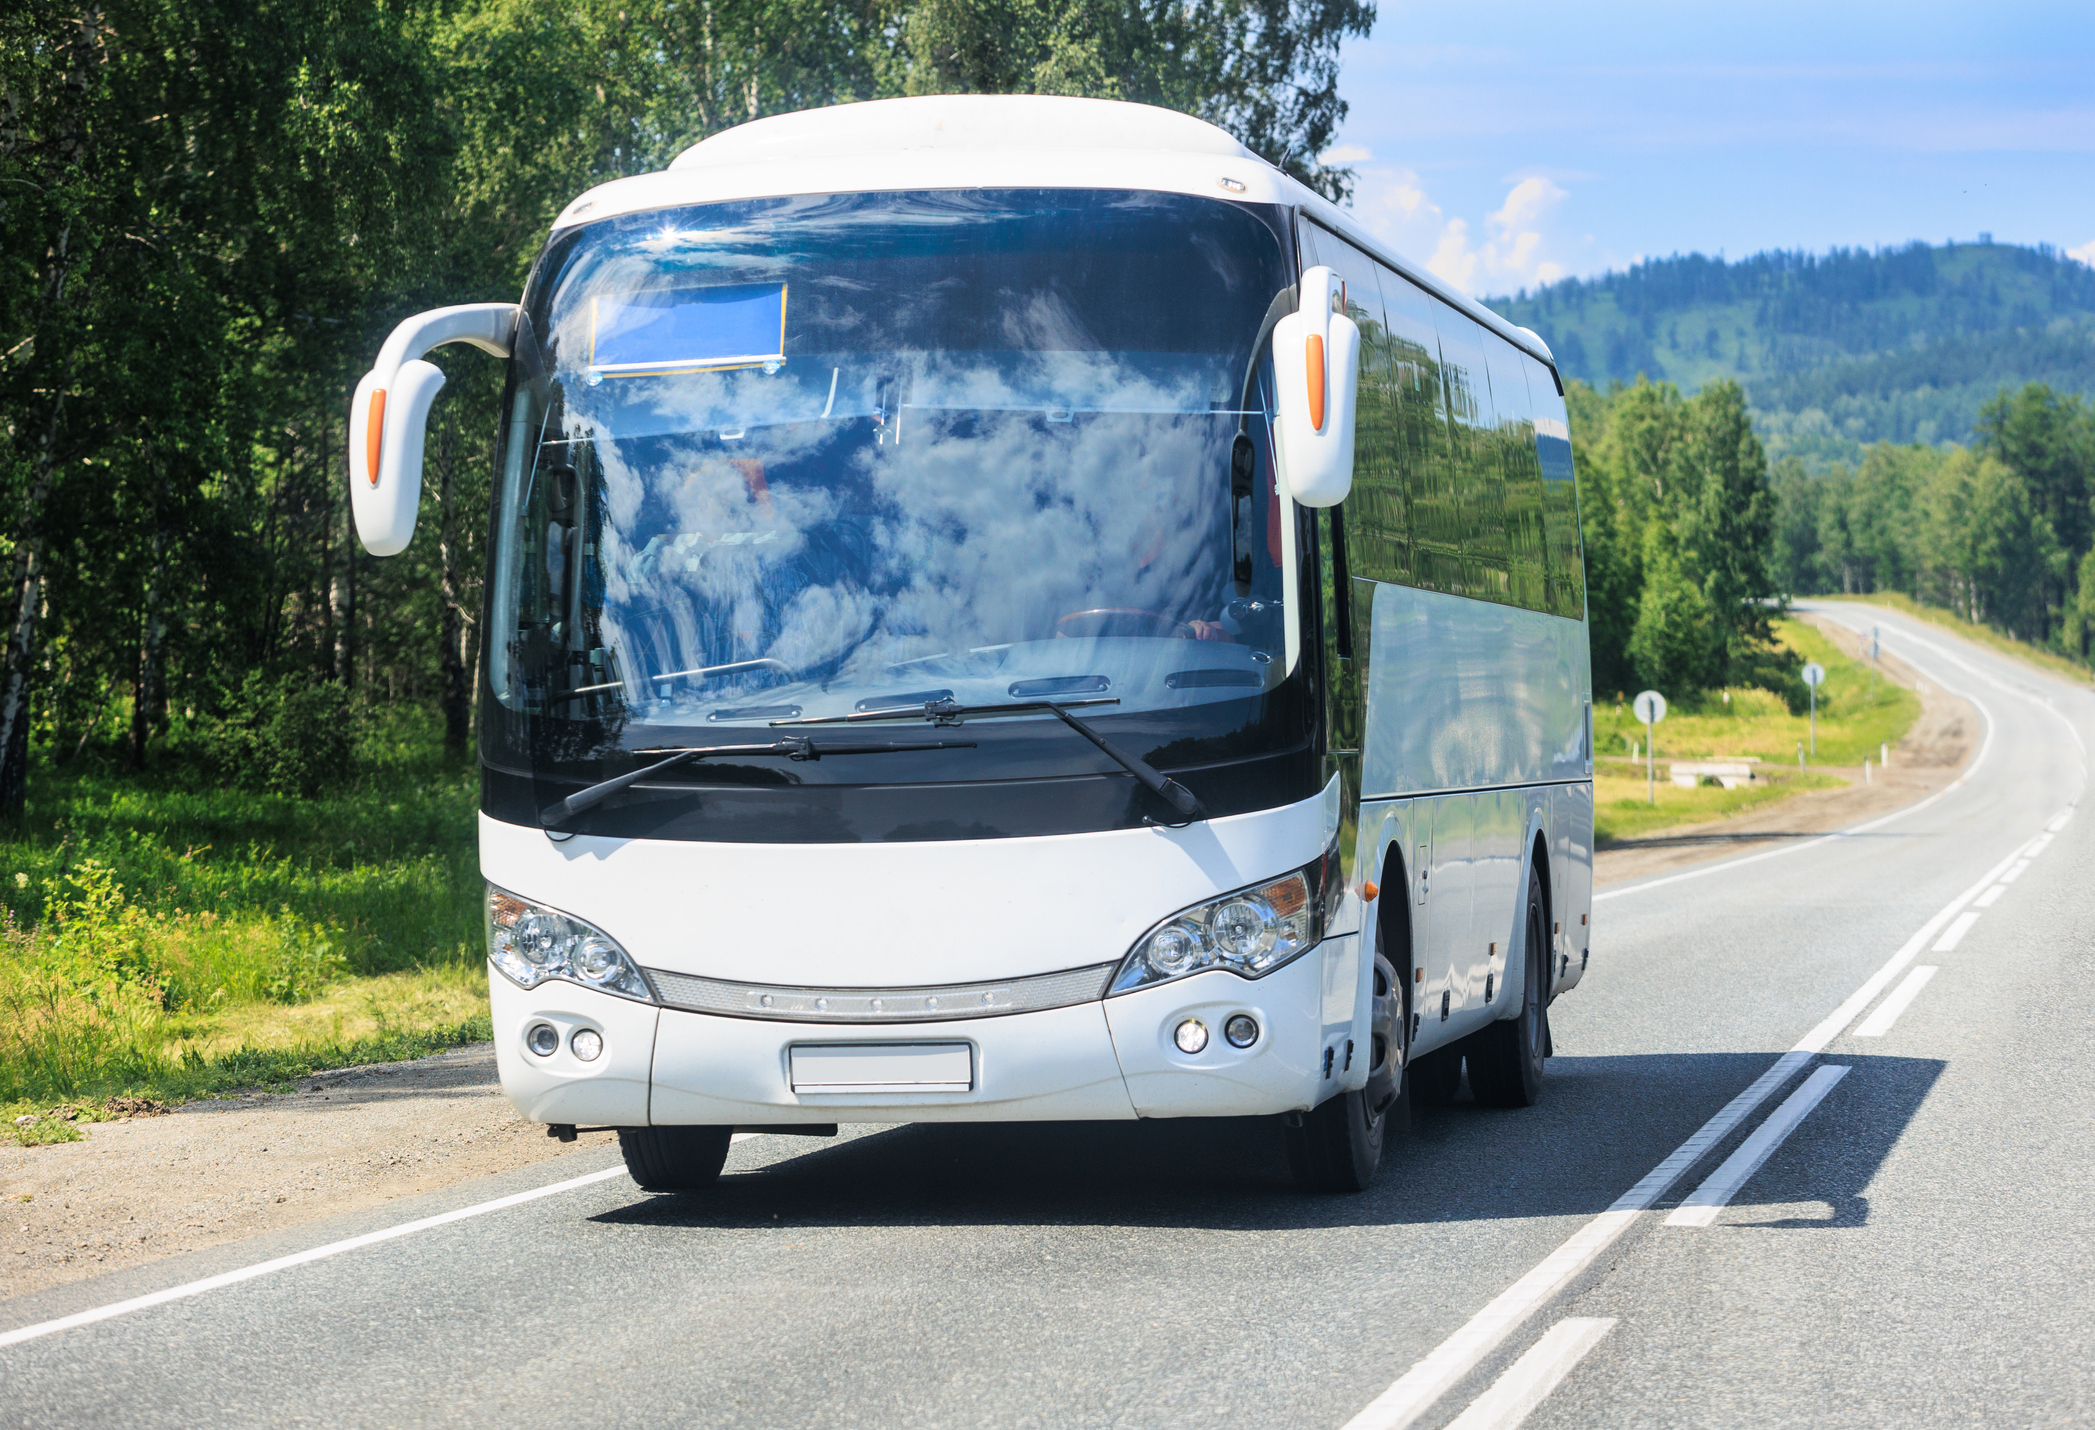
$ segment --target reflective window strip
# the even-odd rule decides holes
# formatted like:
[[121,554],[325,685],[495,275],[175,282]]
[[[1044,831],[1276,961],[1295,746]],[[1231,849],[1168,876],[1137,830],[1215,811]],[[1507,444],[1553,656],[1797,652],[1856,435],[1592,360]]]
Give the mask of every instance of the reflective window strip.
[[722,981],[651,968],[645,970],[666,1007],[716,1015],[800,1022],[843,1023],[922,1022],[998,1016],[1069,1006],[1102,999],[1117,962],[1017,979],[955,985],[883,989],[795,987]]

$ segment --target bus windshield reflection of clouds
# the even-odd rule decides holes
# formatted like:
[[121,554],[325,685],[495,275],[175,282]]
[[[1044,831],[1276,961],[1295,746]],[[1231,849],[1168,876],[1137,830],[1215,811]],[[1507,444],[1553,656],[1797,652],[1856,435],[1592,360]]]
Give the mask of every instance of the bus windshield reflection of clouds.
[[[544,377],[518,389],[519,413],[542,434],[528,472],[516,451],[501,538],[512,547],[514,643],[504,703],[590,719],[614,705],[629,723],[750,723],[951,697],[963,702],[1111,693],[1126,711],[1255,696],[1285,677],[1279,510],[1264,480],[1251,513],[1252,581],[1233,580],[1229,462],[1240,431],[1265,444],[1263,410],[1245,411],[1252,342],[1284,272],[1272,231],[1250,216],[1196,199],[1092,194],[998,208],[981,197],[942,224],[905,221],[926,201],[863,195],[803,240],[787,214],[745,228],[707,227],[704,244],[679,247],[644,229],[608,232],[570,257],[551,297]],[[780,314],[782,357],[759,353],[769,310]],[[712,367],[705,342],[732,347],[748,365]]]

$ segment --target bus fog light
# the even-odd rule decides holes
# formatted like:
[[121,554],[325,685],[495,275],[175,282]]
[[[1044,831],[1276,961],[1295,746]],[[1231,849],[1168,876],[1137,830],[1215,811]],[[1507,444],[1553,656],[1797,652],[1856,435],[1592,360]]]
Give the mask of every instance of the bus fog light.
[[590,1029],[582,1029],[575,1032],[570,1039],[570,1046],[576,1058],[585,1062],[595,1061],[603,1052],[603,1039],[599,1033]]
[[1229,1018],[1225,1025],[1225,1037],[1231,1045],[1240,1049],[1249,1047],[1258,1040],[1260,1029],[1255,1019],[1247,1015],[1239,1014]]
[[559,1042],[559,1034],[551,1025],[541,1023],[531,1028],[526,1037],[527,1046],[535,1054],[541,1057],[548,1057],[558,1050]]
[[1204,1050],[1210,1040],[1207,1026],[1199,1018],[1187,1018],[1179,1023],[1174,1032],[1174,1043],[1185,1054],[1197,1054]]

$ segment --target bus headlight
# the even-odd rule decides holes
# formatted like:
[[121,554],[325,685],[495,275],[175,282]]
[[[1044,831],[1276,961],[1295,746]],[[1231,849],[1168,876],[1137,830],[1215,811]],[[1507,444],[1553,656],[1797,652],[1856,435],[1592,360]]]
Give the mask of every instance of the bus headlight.
[[654,1003],[653,992],[633,961],[609,936],[589,924],[558,911],[527,901],[488,885],[486,903],[488,955],[494,966],[513,982],[527,989],[554,978],[630,999]]
[[1292,960],[1320,940],[1324,905],[1319,888],[1330,860],[1321,858],[1315,865],[1273,881],[1237,891],[1177,913],[1151,930],[1130,951],[1112,982],[1108,997],[1220,967],[1248,978],[1258,978]]

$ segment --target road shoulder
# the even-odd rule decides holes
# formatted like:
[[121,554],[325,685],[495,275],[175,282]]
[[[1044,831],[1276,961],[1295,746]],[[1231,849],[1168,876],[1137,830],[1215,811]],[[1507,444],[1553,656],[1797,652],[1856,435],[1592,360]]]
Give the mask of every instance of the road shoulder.
[[408,1062],[338,1070],[305,1079],[289,1094],[259,1093],[193,1102],[162,1116],[93,1124],[80,1142],[26,1148],[0,1143],[0,1208],[6,1216],[0,1247],[0,1300],[364,1208],[615,1141],[612,1133],[585,1134],[573,1145],[554,1142],[540,1124],[525,1122],[500,1092],[492,1044],[479,1044]]

